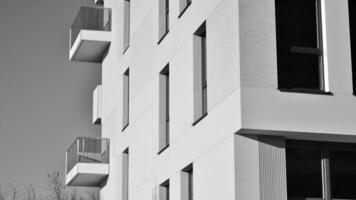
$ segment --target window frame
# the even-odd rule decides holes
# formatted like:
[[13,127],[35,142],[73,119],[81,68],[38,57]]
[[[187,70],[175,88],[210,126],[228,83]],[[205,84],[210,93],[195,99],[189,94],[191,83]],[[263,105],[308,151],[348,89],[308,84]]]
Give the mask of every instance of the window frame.
[[[157,45],[159,45],[168,34],[169,32],[169,25],[170,27],[169,18],[170,11],[169,8],[170,4],[169,1],[171,0],[158,0],[159,7],[158,10],[159,13],[158,14],[159,19],[158,20],[158,40]],[[162,21],[164,21],[164,24],[162,24]]]
[[179,5],[180,11],[178,17],[179,18],[181,18],[186,11],[190,6],[192,4],[192,0],[179,0]]
[[193,36],[193,83],[194,93],[193,97],[194,105],[193,103],[194,109],[193,117],[194,121],[192,125],[194,126],[204,118],[208,115],[208,100],[207,65],[207,35],[206,22],[204,21],[199,27]]
[[130,115],[130,68],[127,68],[123,74],[123,97],[122,95],[123,99],[122,108],[123,109],[122,114],[122,132],[124,132],[124,131],[129,125],[130,119],[129,121]]
[[[354,26],[352,24],[352,23],[351,19],[356,18],[356,14],[353,14],[354,12],[351,11],[351,2],[353,2],[355,8],[355,12],[356,12],[356,5],[355,1],[351,0],[348,0],[349,21],[350,42],[351,54],[352,75],[353,79],[352,78],[353,86],[353,95],[356,96],[356,60],[352,59],[354,56],[356,59],[356,20],[355,21]],[[355,27],[353,32],[353,30],[351,27],[354,27]],[[352,36],[355,35],[354,37]],[[354,43],[355,45],[353,45]]]
[[[333,150],[337,150],[352,151],[356,152],[356,144],[347,143],[325,142],[304,141],[292,140],[286,140],[286,149],[289,148],[298,148],[302,149],[309,148],[316,148],[321,150],[320,165],[322,178],[321,176],[322,182],[322,198],[319,200],[331,200],[333,199],[332,194],[332,185],[330,165],[330,161],[331,151]],[[288,176],[287,178],[287,185],[288,183]]]
[[170,89],[170,67],[169,62],[161,71],[159,74],[159,110],[159,141],[158,154],[159,154],[169,147],[170,135],[170,125],[169,127],[170,121]]
[[[318,89],[306,88],[282,88],[278,80],[278,90],[285,92],[308,93],[315,94],[319,94],[332,95],[332,93],[328,91],[328,88],[326,88],[326,79],[325,68],[324,57],[325,59],[323,43],[324,42],[323,35],[323,29],[322,6],[322,0],[315,0],[315,6],[316,28],[315,26],[316,32],[316,47],[293,46],[291,47],[290,52],[293,53],[308,55],[318,55],[318,69],[319,73],[318,77],[319,87]],[[276,17],[276,30],[278,29],[277,26],[277,14]],[[277,49],[277,58],[278,56],[278,47]],[[277,42],[278,44],[278,37],[276,37]],[[277,61],[277,65],[279,69],[279,65]],[[277,1],[279,0],[274,0]]]
[[123,15],[124,20],[123,37],[123,55],[126,52],[130,45],[130,33],[131,19],[130,14],[131,16],[131,5],[130,0],[123,0],[124,4],[124,10]]
[[126,148],[122,153],[122,177],[121,182],[122,180],[121,188],[122,186],[121,199],[124,200],[129,200],[129,164],[129,148]]
[[194,198],[194,178],[193,163],[190,164],[181,170],[181,193],[181,200],[193,200]]
[[171,180],[167,179],[158,186],[158,194],[159,200],[169,200],[170,198],[170,181]]

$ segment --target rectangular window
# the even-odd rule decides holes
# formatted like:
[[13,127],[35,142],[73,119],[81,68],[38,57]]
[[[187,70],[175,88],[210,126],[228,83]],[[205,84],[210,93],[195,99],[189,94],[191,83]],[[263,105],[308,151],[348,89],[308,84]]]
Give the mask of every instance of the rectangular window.
[[125,52],[129,46],[130,44],[130,0],[124,0],[124,18],[123,41],[123,52]]
[[159,185],[159,200],[169,200],[170,194],[169,196],[170,191],[169,180],[166,180],[166,181]]
[[330,174],[332,191],[331,191],[333,199],[356,199],[356,181],[355,183],[356,177],[356,149],[331,149],[329,153],[330,165]]
[[286,150],[287,176],[287,185],[288,199],[297,199],[318,198],[322,199],[322,172],[320,163],[321,161],[321,150],[316,146],[306,145],[302,148],[299,146],[294,146],[290,145]]
[[356,1],[354,0],[349,0],[349,15],[350,31],[351,47],[352,65],[353,84],[353,92],[356,96],[356,36]]
[[323,56],[321,10],[321,0],[275,0],[276,12],[277,51],[278,73],[278,86],[281,90],[310,91],[325,91],[324,77]]
[[169,0],[159,0],[159,42],[157,43],[160,43],[169,31]]
[[122,200],[128,200],[129,192],[129,149],[127,148],[122,154]]
[[124,74],[123,77],[123,122],[123,126],[122,130],[124,130],[129,124],[129,69],[127,69]]
[[170,112],[169,105],[169,64],[167,64],[167,66],[160,72],[159,77],[159,153],[168,147],[169,143],[169,110]]
[[193,165],[191,164],[189,165],[181,171],[181,200],[193,200]]
[[342,200],[356,199],[356,182],[354,181],[356,177],[356,144],[336,143],[312,142],[288,141],[286,147],[287,171],[287,182],[288,198],[289,200],[300,199],[318,199],[331,200],[335,199]]
[[206,26],[204,22],[195,33],[193,37],[193,60],[194,64],[193,68],[194,68],[193,72],[194,80],[194,121],[193,125],[200,121],[203,117],[207,115],[207,55],[206,32]]
[[192,1],[193,0],[179,0],[179,5],[180,13],[178,17],[180,18],[190,5],[191,5]]

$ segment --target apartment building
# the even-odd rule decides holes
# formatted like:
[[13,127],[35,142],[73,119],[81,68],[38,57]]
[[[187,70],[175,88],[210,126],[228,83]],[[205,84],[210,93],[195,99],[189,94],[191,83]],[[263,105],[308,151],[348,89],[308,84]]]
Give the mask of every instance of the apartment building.
[[85,7],[80,9],[70,30],[69,60],[101,63],[102,73],[102,83],[93,91],[93,123],[102,127],[102,138],[77,138],[66,153],[66,173],[65,182],[67,186],[89,186],[101,188],[100,196],[102,200],[291,200],[345,200],[356,199],[356,86],[356,0],[106,0],[102,1],[96,0],[91,8]]

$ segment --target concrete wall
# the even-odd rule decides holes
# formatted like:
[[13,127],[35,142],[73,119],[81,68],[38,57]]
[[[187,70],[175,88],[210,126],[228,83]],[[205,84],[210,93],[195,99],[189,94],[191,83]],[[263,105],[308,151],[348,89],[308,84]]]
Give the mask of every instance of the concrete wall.
[[[356,129],[356,112],[356,98],[352,94],[352,80],[349,26],[348,17],[348,0],[322,0],[324,58],[327,87],[334,95],[324,95],[293,93],[282,92],[277,89],[277,69],[274,1],[260,1],[239,0],[240,15],[240,41],[241,71],[242,121],[243,133],[256,132],[251,130],[258,130],[258,134],[268,134],[283,135],[293,138],[335,140],[334,135],[355,135]],[[344,137],[344,141],[350,141],[349,137]]]
[[[102,67],[103,104],[102,135],[111,139],[111,172],[107,185],[101,190],[101,195],[104,200],[121,198],[121,168],[122,152],[129,147],[129,200],[158,199],[157,186],[170,178],[171,198],[179,200],[180,194],[180,170],[193,162],[194,174],[194,199],[257,199],[286,199],[285,153],[284,138],[330,140],[349,140],[349,137],[335,137],[339,134],[353,136],[356,131],[355,119],[356,100],[352,93],[350,48],[349,41],[347,0],[322,0],[323,6],[324,38],[327,87],[334,95],[303,94],[282,92],[278,90],[274,1],[226,0],[195,0],[179,19],[179,1],[170,1],[170,31],[158,46],[158,0],[136,0],[131,2],[130,46],[123,55],[123,1],[107,0],[104,5],[113,9],[113,26],[111,47]],[[208,115],[193,127],[193,33],[206,20],[207,38],[207,49]],[[159,72],[170,63],[170,143],[168,148],[158,155],[159,83]],[[122,132],[122,74],[130,66],[130,122],[128,127]],[[260,137],[259,134],[278,135],[283,137]],[[250,136],[235,135],[236,131]]]
[[[115,199],[121,199],[121,168],[122,152],[129,146],[129,200],[136,200],[152,199],[157,197],[157,185],[170,178],[171,198],[178,200],[180,196],[180,171],[189,164],[193,162],[194,178],[194,199],[217,199],[222,197],[226,200],[235,200],[234,180],[234,133],[241,128],[240,105],[240,92],[238,36],[237,2],[233,0],[194,0],[182,17],[178,19],[179,11],[179,1],[170,0],[170,32],[158,46],[158,0],[139,0],[131,1],[131,14],[130,45],[123,56],[122,50],[123,44],[123,1],[105,0],[105,7],[111,7],[113,11],[112,41],[109,52],[102,65],[103,108],[102,127],[102,136],[111,139],[111,146],[110,175],[106,185],[101,191],[102,200]],[[205,19],[207,24],[208,80],[208,116],[193,127],[193,34]],[[170,62],[170,146],[165,151],[158,155],[158,111],[159,73],[165,66]],[[130,66],[130,118],[129,126],[121,133],[122,115],[122,73]],[[227,183],[226,187],[220,183]]]

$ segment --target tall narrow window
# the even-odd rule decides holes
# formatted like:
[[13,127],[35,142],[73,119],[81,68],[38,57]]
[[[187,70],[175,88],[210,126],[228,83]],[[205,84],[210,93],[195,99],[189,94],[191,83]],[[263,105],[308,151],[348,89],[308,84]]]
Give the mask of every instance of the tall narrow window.
[[129,149],[127,148],[122,154],[122,198],[120,199],[124,200],[128,200],[129,192]]
[[193,200],[193,165],[191,164],[189,165],[181,171],[181,199],[179,200]]
[[130,44],[130,0],[124,0],[124,22],[123,45],[123,52],[125,52],[129,46]]
[[355,183],[356,177],[356,149],[330,149],[330,171],[332,192],[332,199],[356,199],[356,181]]
[[356,96],[356,1],[354,0],[349,0],[349,14],[350,30],[351,46],[352,64],[353,86],[353,92]]
[[169,196],[170,191],[169,180],[166,180],[166,181],[159,185],[159,200],[169,200],[170,194]]
[[179,17],[183,16],[182,15],[189,6],[191,5],[192,1],[193,0],[179,0],[179,6],[180,12]]
[[168,32],[169,30],[169,0],[159,0],[159,42],[157,43],[160,43]]
[[193,72],[194,80],[194,121],[193,125],[199,121],[205,116],[207,115],[207,56],[206,51],[207,53],[206,38],[206,26],[204,22],[195,33],[193,37],[193,58],[194,64],[193,68],[194,68]]
[[318,146],[306,145],[301,148],[301,146],[295,145],[290,144],[286,150],[287,178],[287,185],[288,199],[299,199],[318,198],[322,199],[323,195],[322,188],[322,181],[321,158],[321,150]]
[[159,77],[159,129],[159,152],[163,151],[164,149],[168,147],[169,143],[169,92],[169,64],[167,64],[167,66],[160,72]]
[[123,118],[123,126],[122,130],[124,130],[129,124],[129,69],[127,69],[124,74],[123,77],[123,115],[122,120]]
[[275,0],[276,12],[277,49],[278,75],[278,85],[279,89],[299,91],[325,91],[324,77],[323,56],[321,10],[321,0]]

